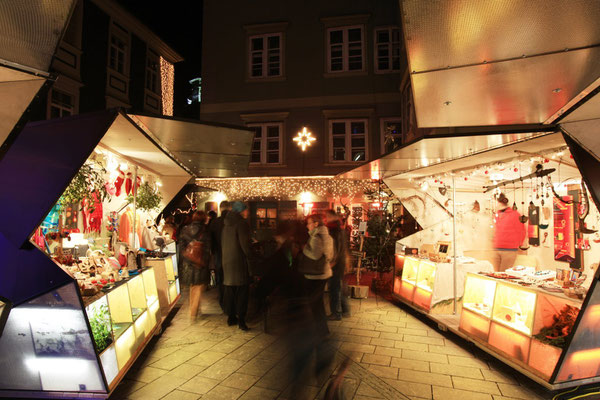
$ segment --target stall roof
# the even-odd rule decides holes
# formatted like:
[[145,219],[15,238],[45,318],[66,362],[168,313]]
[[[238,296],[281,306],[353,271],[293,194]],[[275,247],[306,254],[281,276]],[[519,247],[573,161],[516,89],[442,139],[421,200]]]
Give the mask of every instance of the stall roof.
[[[513,133],[463,136],[432,136],[424,137],[391,153],[346,172],[337,175],[338,178],[361,179],[368,179],[376,176],[386,179],[412,171],[420,171],[427,167],[436,165],[440,168],[449,168],[449,162],[462,159],[466,157],[500,148],[504,149],[506,145],[521,143],[525,146],[527,142],[533,139],[550,135],[552,132]],[[502,151],[497,155],[502,157]]]
[[600,84],[600,6],[600,2],[583,0],[536,0],[517,2],[511,0],[485,1],[450,0],[441,2],[414,0],[401,0],[402,16],[417,117],[419,127],[433,127],[546,123],[552,122]]
[[217,177],[221,178],[245,175],[248,167],[254,134],[253,130],[244,127],[179,119],[167,117],[159,117],[137,114],[129,116],[141,129],[155,137],[162,146],[192,172],[196,177]]
[[3,144],[35,96],[49,77],[48,71],[54,54],[76,3],[76,0],[56,1],[38,1],[4,0],[0,2],[0,105],[0,145]]

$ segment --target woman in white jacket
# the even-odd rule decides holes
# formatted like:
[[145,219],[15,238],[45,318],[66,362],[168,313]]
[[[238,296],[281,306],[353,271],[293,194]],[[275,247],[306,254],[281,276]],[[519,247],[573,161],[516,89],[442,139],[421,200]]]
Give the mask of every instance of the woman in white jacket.
[[304,272],[306,292],[314,320],[317,335],[323,339],[329,332],[327,324],[323,298],[325,285],[327,281],[332,275],[330,263],[334,256],[333,238],[329,235],[327,227],[323,223],[323,217],[319,214],[313,214],[307,218],[307,226],[309,233],[309,239],[303,250],[304,256],[316,261],[325,258],[322,269],[319,273],[308,273]]

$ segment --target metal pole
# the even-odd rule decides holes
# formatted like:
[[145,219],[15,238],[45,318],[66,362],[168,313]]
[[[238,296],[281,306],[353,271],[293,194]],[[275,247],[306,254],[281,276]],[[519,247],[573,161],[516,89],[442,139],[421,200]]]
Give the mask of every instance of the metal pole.
[[136,229],[137,199],[137,184],[136,186],[138,167],[136,166],[135,165],[134,169],[132,185],[133,201],[133,210],[132,231],[133,245],[134,249],[136,246],[136,242],[135,237],[136,233]]
[[455,315],[457,311],[456,297],[457,295],[456,281],[457,271],[457,260],[456,230],[456,195],[455,178],[452,174],[453,198],[453,216],[452,220],[453,230],[453,293],[454,291],[453,299],[453,303],[454,307],[453,314]]

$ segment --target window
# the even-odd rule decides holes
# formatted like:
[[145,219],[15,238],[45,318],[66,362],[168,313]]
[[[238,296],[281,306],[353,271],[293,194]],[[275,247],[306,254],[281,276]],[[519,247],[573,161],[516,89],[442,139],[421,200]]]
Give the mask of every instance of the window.
[[282,75],[281,69],[282,39],[282,33],[259,35],[249,37],[249,47],[250,51],[249,58],[249,70],[251,78],[277,77]]
[[384,28],[375,30],[375,66],[376,72],[384,72],[399,71],[401,67],[400,65],[401,45],[401,36],[399,28]]
[[403,142],[402,137],[402,129],[401,122],[402,122],[400,118],[386,118],[381,120],[381,132],[382,154],[384,154],[396,149],[401,146]]
[[344,120],[329,120],[330,142],[330,153],[331,161],[338,162],[353,162],[366,161],[367,147],[367,119],[348,119]]
[[125,41],[119,37],[115,35],[111,35],[110,42],[110,48],[109,67],[115,71],[121,74],[125,75],[126,45]]
[[363,30],[362,26],[352,26],[350,27],[332,28],[327,30],[328,50],[328,72],[337,72],[360,71],[364,70],[363,43]]
[[74,115],[74,96],[70,94],[53,89],[52,88],[50,98],[50,118],[58,118],[66,116]]
[[281,161],[281,141],[282,123],[264,123],[262,124],[248,125],[255,130],[255,134],[252,149],[250,162],[258,164],[279,164]]
[[149,50],[147,55],[146,64],[146,73],[145,88],[150,91],[156,94],[159,94],[159,59],[157,54],[150,50]]

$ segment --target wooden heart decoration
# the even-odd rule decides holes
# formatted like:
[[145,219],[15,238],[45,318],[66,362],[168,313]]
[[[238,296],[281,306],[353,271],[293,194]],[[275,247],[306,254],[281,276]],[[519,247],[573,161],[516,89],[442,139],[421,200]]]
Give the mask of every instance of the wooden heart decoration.
[[447,188],[444,186],[442,186],[438,188],[439,191],[441,195],[445,196],[445,195],[447,192]]

